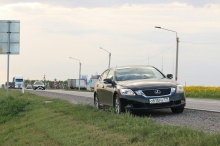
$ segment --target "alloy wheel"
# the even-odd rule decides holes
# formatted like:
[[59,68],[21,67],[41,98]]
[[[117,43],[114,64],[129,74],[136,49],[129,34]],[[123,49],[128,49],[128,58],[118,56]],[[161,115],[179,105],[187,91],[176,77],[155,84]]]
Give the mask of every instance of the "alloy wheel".
[[98,98],[96,93],[94,100],[94,106],[97,108],[95,109],[99,109],[99,103]]
[[118,98],[116,96],[115,101],[115,112],[118,114],[122,113],[121,112],[120,102]]

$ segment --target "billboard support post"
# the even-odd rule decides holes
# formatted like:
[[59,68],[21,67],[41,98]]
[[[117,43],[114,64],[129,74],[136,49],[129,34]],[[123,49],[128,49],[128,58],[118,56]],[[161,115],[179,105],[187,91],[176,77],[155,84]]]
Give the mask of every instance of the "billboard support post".
[[6,22],[8,23],[8,33],[7,31],[8,35],[8,49],[7,56],[8,54],[7,63],[7,85],[6,89],[7,89],[6,93],[6,97],[8,97],[9,94],[8,93],[9,77],[9,67],[10,53],[11,53],[10,50],[10,32],[11,34],[10,30],[10,26],[11,22],[10,21]]

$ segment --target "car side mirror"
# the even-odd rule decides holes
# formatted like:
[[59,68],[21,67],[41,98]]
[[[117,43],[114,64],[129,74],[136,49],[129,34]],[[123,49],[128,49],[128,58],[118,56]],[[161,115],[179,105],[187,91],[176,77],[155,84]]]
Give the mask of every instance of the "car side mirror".
[[173,75],[171,74],[167,74],[167,78],[172,79],[173,77]]
[[110,79],[106,79],[108,78],[104,79],[104,83],[108,84],[112,84],[112,80]]

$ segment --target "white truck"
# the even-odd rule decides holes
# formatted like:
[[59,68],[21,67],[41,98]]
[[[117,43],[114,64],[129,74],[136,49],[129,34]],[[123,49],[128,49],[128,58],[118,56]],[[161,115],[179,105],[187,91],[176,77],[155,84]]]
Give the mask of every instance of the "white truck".
[[22,89],[22,88],[24,85],[24,80],[23,76],[19,75],[15,75],[17,76],[13,77],[14,87],[16,89]]
[[[79,79],[69,79],[67,80],[68,84],[68,88],[73,89],[78,89],[79,87]],[[82,89],[86,89],[86,83],[84,79],[80,79],[80,88]]]
[[91,77],[89,82],[90,90],[92,90],[93,91],[97,81],[98,81],[99,77],[100,77],[100,75],[96,75]]
[[95,78],[91,78],[89,83],[90,87],[90,91],[91,89],[93,92],[96,82],[99,80]]

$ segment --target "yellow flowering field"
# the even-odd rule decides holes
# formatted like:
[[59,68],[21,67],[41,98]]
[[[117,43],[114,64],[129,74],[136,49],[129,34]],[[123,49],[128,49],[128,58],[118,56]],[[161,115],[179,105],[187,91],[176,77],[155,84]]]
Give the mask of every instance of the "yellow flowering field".
[[220,99],[220,87],[215,87],[199,86],[186,86],[185,85],[184,90],[186,94],[186,97],[199,98],[207,98],[216,99]]

